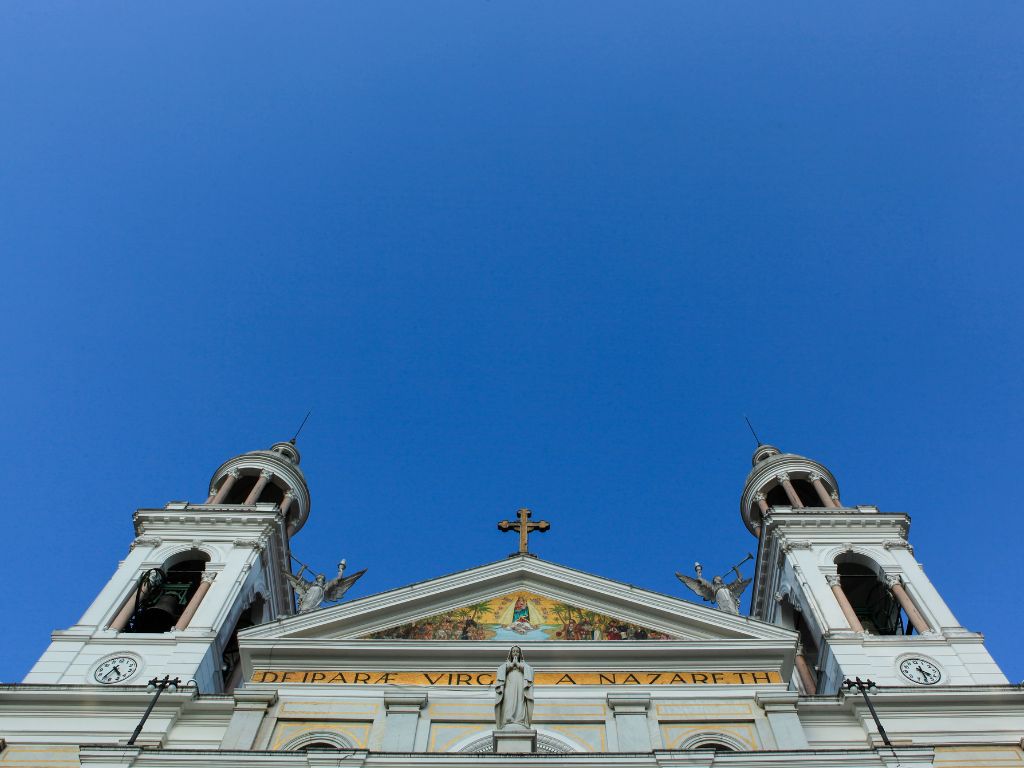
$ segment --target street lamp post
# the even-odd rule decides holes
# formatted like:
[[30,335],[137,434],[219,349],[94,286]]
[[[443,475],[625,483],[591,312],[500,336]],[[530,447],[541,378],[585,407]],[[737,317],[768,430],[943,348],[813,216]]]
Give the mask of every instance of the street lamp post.
[[132,746],[140,734],[157,701],[164,690],[174,693],[181,683],[180,678],[171,678],[168,674],[162,679],[154,677],[147,685],[147,691],[155,693],[147,708],[141,720],[128,741],[126,745]]
[[853,681],[848,678],[844,680],[843,686],[848,690],[855,688],[860,691],[884,743],[891,749],[894,749],[892,745],[872,703],[868,696],[869,691],[873,692],[877,691],[877,686],[872,680],[862,680],[857,676]]

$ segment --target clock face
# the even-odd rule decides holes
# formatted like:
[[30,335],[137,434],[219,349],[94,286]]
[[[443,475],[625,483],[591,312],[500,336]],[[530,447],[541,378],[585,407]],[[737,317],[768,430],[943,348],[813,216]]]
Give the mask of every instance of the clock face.
[[901,673],[904,677],[912,682],[923,685],[933,685],[939,682],[942,676],[941,670],[934,664],[926,660],[919,658],[910,658],[902,661],[899,668]]
[[138,666],[138,662],[130,656],[115,656],[105,661],[96,668],[94,676],[97,682],[104,684],[114,684],[126,680],[136,673]]

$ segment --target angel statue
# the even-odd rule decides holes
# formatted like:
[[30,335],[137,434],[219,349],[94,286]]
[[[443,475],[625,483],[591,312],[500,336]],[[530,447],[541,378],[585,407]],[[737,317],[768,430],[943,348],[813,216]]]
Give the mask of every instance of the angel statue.
[[726,584],[722,576],[714,576],[711,583],[702,577],[702,567],[699,562],[695,563],[696,579],[689,577],[677,572],[676,575],[688,588],[707,601],[716,602],[718,610],[728,613],[739,614],[739,598],[751,579],[743,579],[739,567],[754,557],[749,552],[745,559],[730,569],[735,572],[736,577],[731,583]]
[[350,576],[345,577],[346,560],[342,559],[339,564],[337,577],[328,582],[324,574],[318,574],[312,582],[300,578],[308,566],[302,565],[297,575],[285,574],[299,596],[299,613],[305,613],[318,609],[324,601],[339,601],[351,586],[365,573],[366,569],[361,570]]

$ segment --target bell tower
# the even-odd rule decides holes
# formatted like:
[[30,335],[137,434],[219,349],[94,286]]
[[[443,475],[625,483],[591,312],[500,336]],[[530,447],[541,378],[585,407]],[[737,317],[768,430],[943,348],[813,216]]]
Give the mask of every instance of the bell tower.
[[870,678],[883,686],[912,686],[1006,684],[1006,679],[985,648],[982,636],[962,627],[922,569],[908,538],[911,517],[904,513],[882,513],[874,506],[843,504],[835,476],[818,461],[760,444],[752,456],[753,467],[744,486],[740,507],[743,523],[758,540],[758,555],[751,602],[750,616],[796,630],[801,638],[796,668],[799,689],[807,693],[834,693],[846,677]]
[[300,454],[293,442],[281,442],[266,450],[249,452],[226,461],[212,475],[206,500],[198,504],[174,501],[159,509],[138,509],[134,514],[135,537],[129,553],[76,625],[53,633],[51,644],[25,678],[26,683],[81,684],[134,684],[160,673],[195,681],[204,693],[232,690],[241,679],[236,633],[242,629],[293,613],[293,597],[286,576],[290,571],[289,538],[302,528],[310,511],[309,489],[299,465]]

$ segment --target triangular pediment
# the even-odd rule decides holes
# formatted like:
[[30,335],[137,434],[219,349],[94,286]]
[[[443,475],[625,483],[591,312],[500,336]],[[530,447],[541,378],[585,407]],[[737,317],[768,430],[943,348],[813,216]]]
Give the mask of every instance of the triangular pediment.
[[620,617],[611,616],[559,599],[520,588],[480,601],[367,634],[361,639],[404,640],[490,640],[506,642],[562,640],[571,641],[594,640],[676,640],[668,633],[639,625]]
[[791,641],[796,637],[791,631],[769,624],[527,556],[519,556],[247,629],[241,637],[243,645],[267,640],[388,642],[453,640],[518,642],[553,641],[675,640],[681,641],[748,640]]

